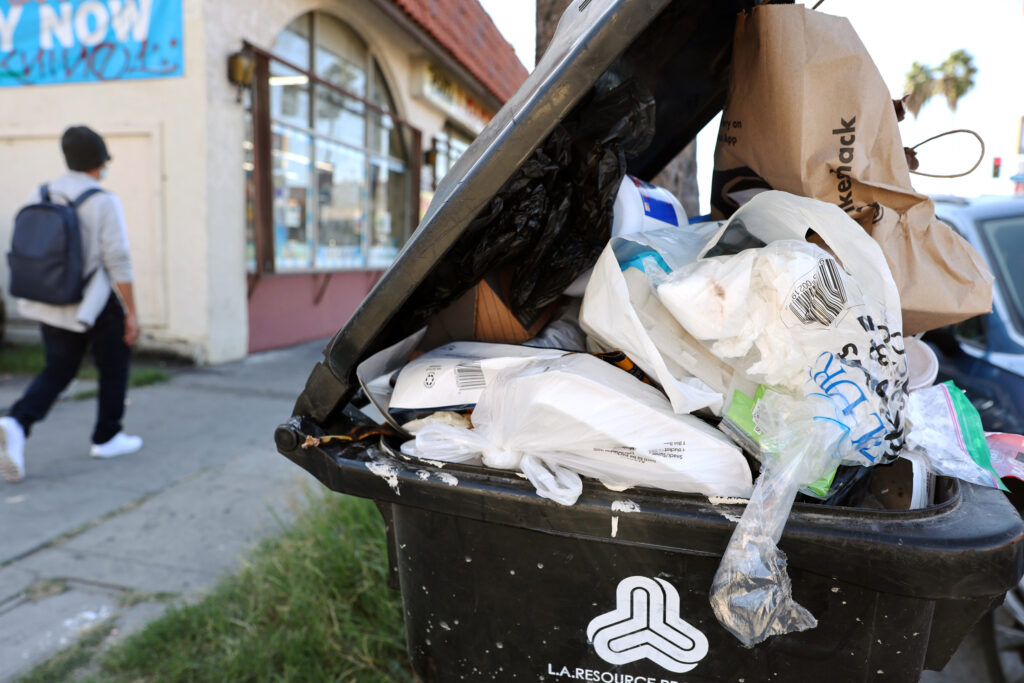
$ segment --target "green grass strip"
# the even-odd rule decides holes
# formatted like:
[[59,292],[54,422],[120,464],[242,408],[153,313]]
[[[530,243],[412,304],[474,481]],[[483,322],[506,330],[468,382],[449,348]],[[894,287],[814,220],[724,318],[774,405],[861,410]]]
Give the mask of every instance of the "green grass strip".
[[42,346],[38,344],[18,345],[4,343],[0,345],[0,374],[33,375],[40,373],[45,363]]
[[[2,344],[0,348],[0,375],[38,375],[46,364],[42,346],[38,344],[22,345]],[[132,388],[150,386],[169,380],[170,375],[161,369],[148,367],[140,367],[129,371],[128,386]],[[98,370],[90,364],[84,362],[77,375],[78,380],[98,380]],[[92,398],[98,394],[97,389],[88,389],[72,395],[74,399]]]
[[372,502],[338,495],[312,500],[309,507],[284,534],[262,544],[241,571],[225,580],[198,604],[175,607],[136,634],[109,649],[100,662],[96,681],[289,681],[410,681],[414,679],[406,656],[400,595],[387,587],[388,569],[383,522]]

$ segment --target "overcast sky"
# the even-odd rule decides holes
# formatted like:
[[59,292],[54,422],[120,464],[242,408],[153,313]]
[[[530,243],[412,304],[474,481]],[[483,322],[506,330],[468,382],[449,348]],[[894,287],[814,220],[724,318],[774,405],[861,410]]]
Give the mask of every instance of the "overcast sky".
[[[1013,188],[1008,176],[1018,171],[1018,150],[1021,121],[1024,111],[1024,0],[826,0],[818,10],[848,17],[879,69],[894,99],[902,95],[905,74],[915,60],[936,67],[953,51],[963,48],[973,55],[978,71],[975,88],[962,99],[955,114],[950,112],[943,98],[931,99],[916,120],[909,115],[900,126],[904,146],[910,146],[945,130],[968,128],[979,132],[985,143],[985,156],[978,169],[963,179],[933,179],[912,175],[914,187],[922,192],[970,195],[1011,193]],[[533,68],[535,32],[535,8],[532,0],[480,0],[528,70]],[[946,173],[967,170],[978,157],[979,147],[971,137],[959,135],[931,143],[918,151],[923,171]],[[698,175],[702,191],[701,203],[705,210],[718,119],[698,137]],[[993,157],[1002,157],[1003,173],[999,180],[991,178]]]

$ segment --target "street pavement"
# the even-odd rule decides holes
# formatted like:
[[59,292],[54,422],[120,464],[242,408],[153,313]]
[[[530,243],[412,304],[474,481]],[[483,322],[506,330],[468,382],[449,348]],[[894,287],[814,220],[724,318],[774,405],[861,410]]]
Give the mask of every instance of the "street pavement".
[[[194,601],[237,567],[259,540],[280,530],[309,499],[325,491],[315,479],[277,453],[272,436],[277,425],[287,419],[313,365],[321,359],[323,340],[283,350],[253,355],[240,362],[216,366],[172,368],[168,382],[129,391],[124,429],[145,439],[144,449],[135,454],[105,461],[88,457],[89,440],[96,409],[96,399],[62,399],[35,429],[26,446],[27,477],[14,485],[0,479],[0,681],[10,681],[74,642],[89,627],[109,618],[116,618],[119,638],[160,614],[168,605],[167,594]],[[0,414],[5,413],[27,384],[27,378],[0,378]]]

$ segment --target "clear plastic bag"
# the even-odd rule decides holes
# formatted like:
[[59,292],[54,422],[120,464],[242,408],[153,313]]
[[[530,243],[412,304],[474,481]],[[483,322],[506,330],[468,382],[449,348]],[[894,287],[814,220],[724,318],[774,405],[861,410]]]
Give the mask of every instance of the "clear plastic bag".
[[1007,490],[992,464],[989,449],[978,412],[958,387],[950,381],[912,392],[909,397],[907,414],[910,425],[907,441],[908,447],[924,455],[929,469],[939,475],[954,477],[974,484]]
[[[661,303],[696,344],[749,382],[799,396],[821,392],[843,407],[844,421],[852,431],[851,440],[858,446],[845,454],[847,464],[869,465],[894,461],[903,445],[902,413],[909,378],[899,314],[899,297],[880,248],[843,211],[834,205],[777,191],[762,192],[734,214],[726,230],[742,227],[766,244],[733,255],[699,259],[667,273],[650,268],[646,271]],[[810,230],[827,244],[829,251],[804,240]],[[726,424],[731,423],[735,392],[726,396]]]
[[835,468],[843,457],[842,450],[844,442],[848,445],[848,431],[841,422],[827,417],[834,409],[834,404],[826,397],[819,395],[803,399],[768,391],[759,402],[760,415],[759,428],[766,434],[762,441],[764,465],[746,509],[731,538],[712,583],[710,601],[718,621],[748,648],[771,636],[814,628],[817,624],[815,617],[793,599],[785,555],[777,546],[797,492],[804,485],[820,478]]

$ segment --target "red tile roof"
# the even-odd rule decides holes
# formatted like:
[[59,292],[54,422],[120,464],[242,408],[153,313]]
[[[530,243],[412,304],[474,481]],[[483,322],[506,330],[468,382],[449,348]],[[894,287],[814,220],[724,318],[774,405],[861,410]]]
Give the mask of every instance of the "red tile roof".
[[527,77],[528,72],[516,56],[512,47],[504,38],[477,0],[392,0],[396,4],[474,75],[488,91],[504,102],[513,94]]

